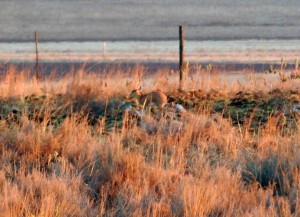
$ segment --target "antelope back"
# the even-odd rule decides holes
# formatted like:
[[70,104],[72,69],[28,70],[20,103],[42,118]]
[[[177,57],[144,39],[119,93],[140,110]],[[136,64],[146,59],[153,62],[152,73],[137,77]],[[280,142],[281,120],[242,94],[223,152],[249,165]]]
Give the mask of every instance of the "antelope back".
[[161,108],[167,103],[167,97],[163,92],[159,91],[153,91],[147,94],[141,95],[140,98],[139,103],[146,106],[152,103],[156,105]]

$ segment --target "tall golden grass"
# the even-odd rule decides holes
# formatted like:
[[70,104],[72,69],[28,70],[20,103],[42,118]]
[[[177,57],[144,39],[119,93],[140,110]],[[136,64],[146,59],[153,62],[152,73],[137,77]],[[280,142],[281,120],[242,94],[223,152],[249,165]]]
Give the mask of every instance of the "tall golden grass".
[[[0,216],[144,216],[300,216],[299,191],[300,187],[299,170],[300,163],[299,152],[300,135],[297,129],[287,136],[280,133],[280,129],[268,130],[264,128],[255,133],[244,133],[243,129],[232,125],[230,120],[204,109],[196,113],[190,112],[179,120],[169,120],[164,116],[158,120],[149,115],[145,116],[140,123],[129,128],[125,127],[104,135],[101,120],[93,126],[89,122],[88,115],[84,112],[72,110],[59,125],[53,126],[50,121],[52,113],[45,109],[38,115],[43,115],[43,121],[39,122],[24,113],[18,122],[0,118]],[[142,67],[137,67],[125,72],[120,69],[114,69],[104,73],[92,72],[86,73],[84,68],[62,77],[57,76],[47,77],[38,82],[31,78],[26,70],[18,71],[11,66],[2,76],[0,84],[0,99],[5,102],[17,99],[23,102],[27,96],[45,96],[45,101],[56,95],[61,96],[67,104],[74,101],[84,103],[95,99],[105,107],[108,101],[118,98],[123,100],[136,86],[141,85],[145,92],[157,89],[170,93],[178,88],[178,78],[167,70],[162,70],[150,77]],[[266,93],[274,88],[287,89],[298,89],[299,80],[293,80],[282,83],[276,76],[256,74],[249,72],[238,74],[209,73],[201,70],[193,72],[186,82],[186,89],[207,91],[216,90],[226,95],[242,91],[260,91]]]

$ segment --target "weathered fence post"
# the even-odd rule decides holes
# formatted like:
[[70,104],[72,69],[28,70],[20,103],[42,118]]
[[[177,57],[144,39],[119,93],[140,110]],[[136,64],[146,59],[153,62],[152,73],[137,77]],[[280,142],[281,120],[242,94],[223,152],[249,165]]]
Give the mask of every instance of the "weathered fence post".
[[40,77],[39,72],[39,63],[38,48],[38,34],[36,30],[34,34],[35,36],[35,42],[36,58],[35,73],[36,80],[38,81]]
[[179,90],[183,90],[183,80],[184,64],[184,28],[183,26],[179,26]]
[[103,57],[105,57],[106,53],[106,42],[104,40],[103,45]]

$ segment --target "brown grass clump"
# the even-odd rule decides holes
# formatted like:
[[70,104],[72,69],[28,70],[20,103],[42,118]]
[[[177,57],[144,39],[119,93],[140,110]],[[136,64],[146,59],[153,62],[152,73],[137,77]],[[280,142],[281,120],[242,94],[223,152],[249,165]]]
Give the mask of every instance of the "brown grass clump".
[[[63,77],[47,77],[38,82],[32,80],[26,70],[19,72],[14,68],[9,68],[1,78],[0,93],[0,216],[194,216],[300,216],[299,191],[300,187],[299,128],[288,129],[283,119],[288,112],[297,120],[297,114],[293,111],[274,111],[266,114],[266,120],[261,121],[256,128],[251,127],[254,117],[253,109],[249,119],[234,124],[233,117],[225,115],[226,109],[218,113],[210,107],[211,99],[226,103],[227,97],[234,96],[235,103],[242,103],[245,97],[256,96],[246,101],[261,100],[265,95],[290,93],[298,94],[298,80],[294,79],[283,82],[269,77],[274,75],[258,75],[245,73],[239,76],[216,74],[204,71],[195,71],[187,79],[187,94],[176,92],[176,77],[164,71],[163,73],[168,82],[163,84],[157,75],[146,79],[144,68],[135,67],[132,74],[115,69],[104,74],[86,73],[84,68]],[[162,109],[149,106],[139,118],[120,109],[133,89],[139,84],[145,93],[159,88],[177,103],[181,101],[187,104],[198,94],[203,103],[179,114],[171,104]],[[238,95],[246,92],[250,94],[239,100]],[[283,92],[277,93],[270,91],[278,88]],[[209,81],[203,82],[203,77]]]

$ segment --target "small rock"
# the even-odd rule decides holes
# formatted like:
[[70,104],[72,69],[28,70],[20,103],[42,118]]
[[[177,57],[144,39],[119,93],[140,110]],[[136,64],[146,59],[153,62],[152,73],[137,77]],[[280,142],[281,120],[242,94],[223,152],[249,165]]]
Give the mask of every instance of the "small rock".
[[120,105],[119,109],[123,111],[129,111],[131,109],[132,105],[132,103],[130,102],[124,102]]
[[180,104],[175,104],[175,111],[179,113],[186,113],[186,111],[182,105]]
[[294,105],[293,103],[293,112],[298,113],[300,112],[300,104],[299,103],[295,103]]

